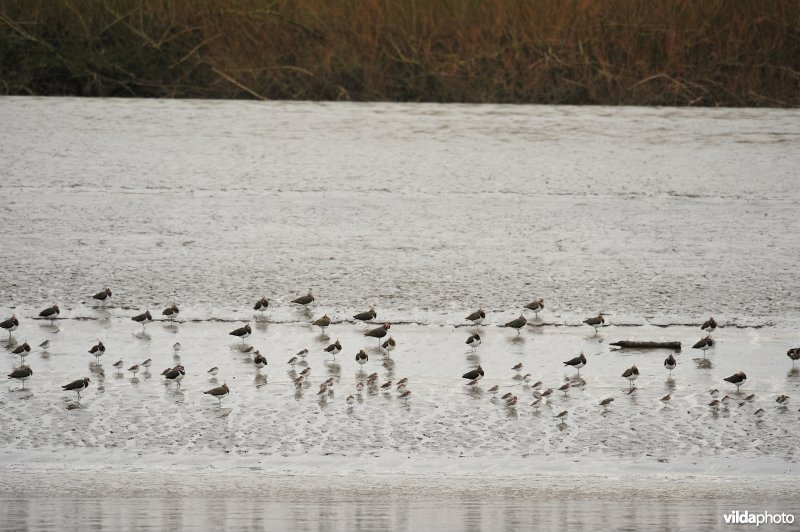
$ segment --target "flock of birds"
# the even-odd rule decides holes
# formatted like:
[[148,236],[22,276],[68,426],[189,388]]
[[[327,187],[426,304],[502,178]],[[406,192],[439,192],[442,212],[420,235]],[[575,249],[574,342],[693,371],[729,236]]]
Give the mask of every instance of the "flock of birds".
[[[571,387],[585,385],[579,371],[588,364],[586,356],[582,353],[571,359],[563,362],[565,366],[574,368],[578,374],[556,389],[544,387],[541,381],[530,383],[533,379],[529,372],[522,376],[523,362],[519,363],[510,369],[516,372],[515,379],[522,381],[532,389],[534,399],[530,406],[538,407],[556,392],[568,393]],[[8,332],[9,347],[12,353],[20,357],[21,364],[8,374],[9,378],[21,381],[23,389],[26,380],[33,376],[33,371],[24,359],[31,351],[31,346],[26,342],[18,345],[12,342],[12,334],[19,326],[19,319],[14,315],[0,323],[0,327]],[[294,387],[307,389],[310,369],[306,361],[309,349],[303,349],[288,360]],[[377,339],[378,348],[387,356],[398,344],[392,336],[385,339],[391,327],[391,323],[385,323],[365,332],[363,336]],[[267,365],[267,359],[257,350],[244,344],[253,331],[248,323],[228,333],[242,340],[242,351],[252,352],[252,363],[259,370]],[[475,353],[481,344],[480,328],[486,318],[486,312],[481,308],[465,317],[475,328],[466,340],[466,345]],[[703,361],[708,350],[714,347],[715,341],[712,335],[717,328],[717,322],[712,317],[700,326],[705,335],[691,347],[703,351]],[[388,392],[394,387],[400,399],[407,400],[411,395],[406,377],[394,383],[390,380],[380,385],[381,391]],[[187,372],[181,363],[164,370],[161,374],[168,382],[175,382],[178,389]],[[467,386],[475,390],[486,374],[479,363],[475,368],[463,374]],[[360,395],[364,389],[378,390],[378,373],[373,373],[356,383],[356,394]],[[63,385],[62,390],[76,392],[80,401],[80,393],[90,385],[91,378],[84,377]],[[719,389],[709,391],[712,399],[708,406],[716,410],[737,399],[727,394],[718,400]],[[634,394],[637,389],[634,383],[639,377],[639,370],[635,364],[620,375],[629,382],[628,394]],[[228,383],[203,391],[220,402],[231,393]],[[740,388],[747,380],[746,372],[740,371],[723,379],[736,387],[736,395],[740,395]],[[51,327],[60,314],[59,306],[55,304],[39,312],[39,318],[51,320]],[[317,394],[322,401],[333,395],[334,379],[330,378],[321,384]],[[501,326],[517,330],[517,335],[528,322],[523,313]],[[603,313],[582,322],[593,328],[596,336],[599,328],[607,324]],[[377,319],[375,308],[353,315],[354,320],[366,323]],[[175,320],[181,311],[174,302],[161,312],[165,320]],[[153,360],[149,359],[126,369],[135,376],[140,371],[148,372]],[[154,320],[148,310],[131,318],[135,322],[141,324],[144,331],[147,324]],[[310,290],[308,294],[293,299],[292,303],[305,307],[316,301]],[[334,359],[343,349],[338,339],[323,349]],[[107,349],[101,340],[88,351],[98,361]],[[331,317],[324,315],[310,323],[323,331],[331,324]],[[664,367],[669,373],[670,380],[677,365],[677,361],[671,353],[664,361]],[[544,299],[538,299],[523,307],[537,314],[544,309]],[[106,288],[91,297],[104,304],[112,295],[112,290]],[[263,296],[252,307],[263,315],[271,302]],[[792,361],[793,368],[800,359],[800,347],[788,349],[787,355]],[[510,392],[500,398],[508,406],[515,406],[520,398]],[[363,366],[369,359],[368,353],[362,348],[355,356],[356,363]],[[740,400],[739,405],[754,402],[756,395],[751,394]],[[605,409],[615,400],[609,396],[598,403]],[[784,407],[790,398],[782,394],[775,401]],[[495,397],[500,391],[499,384],[486,390]],[[565,410],[554,416],[562,422],[570,413]],[[673,399],[668,393],[659,400],[666,406]],[[117,372],[123,372],[123,361],[119,360],[113,366]],[[213,378],[217,375],[219,368],[214,366],[206,372]],[[353,405],[357,395],[351,394],[346,397],[347,405]],[[178,341],[172,346],[177,359],[181,346]],[[766,412],[762,407],[754,412],[755,417],[763,417]],[[45,350],[49,347],[49,339],[38,345]],[[304,367],[299,373],[294,370],[295,366]]]

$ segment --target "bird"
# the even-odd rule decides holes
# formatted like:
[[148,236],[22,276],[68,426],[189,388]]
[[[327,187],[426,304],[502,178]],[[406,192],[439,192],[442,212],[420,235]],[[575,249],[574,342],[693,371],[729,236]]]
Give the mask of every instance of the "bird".
[[218,404],[222,404],[221,403],[222,398],[229,394],[229,388],[225,382],[223,385],[207,390],[202,393],[210,395],[218,399]]
[[46,351],[49,347],[50,343],[49,339],[47,339],[45,340],[39,344],[39,347]]
[[395,349],[396,345],[396,341],[390,336],[387,340],[382,343],[381,346],[384,350],[387,354],[388,353]]
[[633,366],[627,369],[623,372],[622,377],[628,379],[630,384],[630,389],[634,388],[633,387],[633,382],[637,379],[639,375],[639,371],[635,363]]
[[603,325],[605,322],[604,316],[603,316],[602,312],[595,317],[588,318],[582,321],[583,323],[589,325],[595,329],[595,335],[599,334],[598,333],[598,327]]
[[518,401],[518,397],[515,395],[510,396],[506,401],[506,406],[511,407],[512,407],[516,405]]
[[256,302],[253,308],[257,311],[261,312],[263,316],[263,312],[267,309],[269,305],[269,301],[266,297],[262,297],[261,299]]
[[789,396],[785,395],[780,395],[780,396],[776,398],[776,402],[782,405],[783,405],[789,401]]
[[122,359],[120,359],[112,365],[117,371],[118,372],[120,372],[122,367],[124,366],[124,363]]
[[739,392],[739,388],[745,382],[747,378],[744,372],[741,371],[723,379],[724,380],[737,386],[737,393]]
[[29,378],[33,373],[32,369],[28,365],[24,365],[14,370],[7,375],[9,378],[21,380],[22,384],[22,388],[24,390],[25,380]]
[[745,398],[744,400],[750,403],[752,403],[755,399],[756,398],[755,394],[751,394],[746,397]]
[[211,368],[206,372],[209,374],[213,377],[214,376],[216,376],[219,370],[217,366],[215,366]]
[[719,389],[715,389],[717,388],[709,390],[709,392],[712,397],[716,397],[719,393]]
[[58,305],[54,303],[54,305],[43,310],[39,314],[39,316],[50,320],[52,325],[54,319],[58,318],[60,311]]
[[713,317],[711,317],[700,326],[701,330],[707,331],[709,334],[714,331],[717,327],[717,323]]
[[77,380],[62,386],[62,391],[76,391],[77,393],[78,399],[80,399],[80,392],[88,387],[90,380],[89,376],[84,378]]
[[707,336],[695,343],[692,347],[694,349],[702,349],[704,357],[707,350],[714,346],[715,341],[709,336]]
[[565,397],[567,393],[571,386],[571,383],[568,382],[558,388],[559,391],[563,391],[565,395]]
[[527,320],[521,313],[518,318],[510,321],[503,325],[503,327],[508,327],[516,329],[519,336],[520,332],[520,329],[527,324]]
[[325,352],[329,353],[333,356],[334,360],[337,354],[341,352],[342,348],[342,347],[338,339],[332,344],[331,344],[324,349]]
[[31,352],[31,348],[27,341],[22,344],[16,347],[12,352],[14,354],[19,356],[23,359]]
[[554,417],[561,420],[567,419],[566,418],[568,415],[568,411],[564,410]]
[[132,372],[135,379],[136,374],[139,370],[140,368],[139,364],[136,364],[128,368],[128,371]]
[[331,322],[331,320],[326,314],[320,318],[312,322],[312,326],[313,325],[321,327],[321,328],[324,333],[325,328],[329,326]]
[[765,411],[762,407],[754,412],[754,415],[759,418],[764,416],[765,415]]
[[112,292],[110,288],[106,287],[105,289],[93,295],[92,298],[99,301],[104,302],[109,298],[112,296]]
[[305,359],[308,354],[308,349],[303,349],[297,353],[296,356],[301,357],[299,358]]
[[672,395],[668,394],[664,396],[659,400],[664,404],[665,407],[671,400],[671,396]]
[[293,369],[294,367],[294,366],[298,364],[299,360],[297,357],[298,356],[292,356],[287,362]]
[[142,365],[145,369],[145,372],[147,372],[152,363],[152,359],[151,358],[147,358],[146,360],[141,363],[141,367]]
[[493,386],[487,390],[490,393],[495,397],[499,390],[499,385],[495,385]]
[[406,400],[410,397],[412,392],[409,390],[404,390],[398,397],[399,399]]
[[353,395],[349,395],[346,399],[347,404],[349,405],[353,405],[355,401],[355,397]]
[[571,366],[577,369],[578,375],[580,377],[580,369],[586,365],[587,360],[582,352],[578,357],[573,358],[568,361],[562,362],[566,366]]
[[519,362],[511,368],[513,370],[519,374],[523,368],[523,363],[521,362]]
[[258,350],[253,354],[255,355],[253,361],[256,367],[256,368],[260,369],[266,366],[267,364],[267,360]]
[[391,390],[390,389],[392,385],[392,381],[390,378],[388,381],[381,385],[381,389],[385,391]]
[[536,316],[538,317],[538,313],[544,308],[544,304],[543,299],[539,299],[534,301],[525,306],[525,310],[526,309],[534,311]]
[[356,390],[359,395],[362,393],[365,386],[363,382],[361,381],[359,381],[356,385]]
[[708,404],[713,410],[717,410],[719,408],[720,402],[719,400],[715,399],[708,403]]
[[539,396],[543,398],[546,398],[552,395],[553,391],[551,388],[547,388],[549,389],[544,390]]
[[309,367],[305,367],[300,373],[300,375],[306,377],[311,373],[311,368]]
[[293,303],[305,306],[311,304],[315,299],[310,289],[308,294],[304,296],[297,297],[296,299],[292,300],[292,304]]
[[355,314],[353,317],[354,319],[365,322],[376,318],[377,314],[373,306],[369,310]]
[[362,349],[355,356],[355,360],[361,365],[365,365],[368,361],[368,356],[366,352]]
[[481,343],[481,339],[479,335],[479,334],[476,333],[472,335],[466,340],[466,344],[470,347],[471,347],[472,351],[475,352],[477,348]]
[[462,378],[472,381],[473,380],[477,381],[484,377],[484,371],[480,365],[475,369],[470,371],[462,375]]
[[670,374],[670,378],[672,376],[672,372],[675,368],[677,364],[676,360],[672,354],[670,354],[666,360],[665,358],[664,364],[665,368],[669,370]]
[[796,348],[789,349],[787,352],[787,356],[792,360],[792,364],[794,368],[797,360],[800,360],[800,347],[796,347]]
[[0,328],[6,329],[9,334],[9,338],[11,337],[11,333],[18,328],[19,322],[15,315],[12,315],[12,317],[0,323]]
[[172,347],[173,349],[174,354],[177,356],[178,352],[180,351],[182,346],[181,346],[180,342],[175,342]]
[[148,309],[145,312],[132,317],[131,319],[136,322],[142,325],[144,332],[146,323],[151,322],[153,318]]
[[599,405],[605,407],[607,407],[610,403],[614,401],[614,399],[612,396],[611,398],[607,398],[600,401]]
[[478,325],[482,324],[485,318],[485,311],[481,308],[476,311],[468,315],[465,319],[469,321],[472,321],[474,325]]
[[528,383],[532,380],[532,376],[530,373],[526,373],[522,378],[523,382]]
[[100,356],[104,354],[106,349],[102,341],[98,340],[98,343],[92,346],[88,352],[94,356],[99,361]]
[[364,332],[364,336],[377,338],[379,347],[381,343],[380,339],[384,337],[387,333],[391,326],[389,323],[385,323],[377,328],[371,330],[365,333]]
[[165,371],[163,374],[167,379],[177,382],[177,388],[180,388],[181,382],[185,375],[185,370],[182,365],[178,365],[174,367]]
[[166,316],[168,319],[173,320],[176,318],[179,313],[179,309],[176,303],[173,304],[166,308],[162,311],[162,315]]
[[229,335],[232,335],[241,338],[243,345],[245,338],[249,337],[252,331],[251,330],[249,323],[244,326],[236,329],[230,332]]

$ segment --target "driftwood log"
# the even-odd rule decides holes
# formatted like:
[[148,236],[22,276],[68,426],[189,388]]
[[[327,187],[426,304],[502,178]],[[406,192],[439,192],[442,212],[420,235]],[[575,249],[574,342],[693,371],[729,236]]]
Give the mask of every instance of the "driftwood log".
[[660,342],[648,341],[623,341],[625,340],[611,343],[609,345],[621,348],[637,348],[642,349],[661,348],[672,349],[677,351],[681,351],[681,342],[679,341]]

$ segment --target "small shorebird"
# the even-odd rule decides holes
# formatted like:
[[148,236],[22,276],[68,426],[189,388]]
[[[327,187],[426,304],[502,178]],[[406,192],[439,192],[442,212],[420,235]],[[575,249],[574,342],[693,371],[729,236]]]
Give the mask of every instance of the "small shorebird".
[[149,371],[149,368],[152,364],[152,360],[151,358],[147,358],[146,360],[141,363],[141,367],[142,365],[145,369],[145,373]]
[[744,400],[749,403],[755,402],[754,401],[756,398],[755,394],[751,394],[744,398]]
[[528,382],[529,384],[532,379],[532,375],[530,373],[526,373],[522,378],[523,382],[527,384]]
[[387,354],[395,349],[396,345],[396,342],[393,337],[390,336],[387,340],[382,343],[381,346]]
[[545,390],[539,395],[542,398],[547,398],[553,394],[553,390],[550,388],[549,388]]
[[49,347],[50,343],[49,339],[47,339],[45,340],[39,344],[39,347],[42,348],[43,351],[46,351]]
[[714,411],[718,410],[720,405],[720,401],[716,399],[715,399],[708,403],[708,404]]
[[80,399],[80,392],[88,387],[90,380],[87,376],[85,378],[77,380],[62,386],[62,391],[76,391],[77,393],[78,399]]
[[472,335],[467,339],[466,343],[472,350],[472,352],[475,352],[477,348],[481,343],[481,339],[479,335],[479,334],[476,333]]
[[565,397],[566,396],[569,389],[570,389],[571,385],[572,384],[568,382],[558,388],[558,390],[564,392]]
[[711,333],[717,328],[717,323],[713,317],[710,317],[709,320],[705,321],[701,326],[701,330],[706,331],[710,334]]
[[380,388],[385,391],[389,391],[392,385],[392,380],[390,379],[386,381],[388,382],[383,383]]
[[176,355],[177,356],[182,347],[180,343],[181,342],[175,342],[172,347],[175,356]]
[[600,401],[599,405],[605,407],[603,408],[607,408],[610,403],[614,401],[614,398],[612,397],[604,399],[601,401]]
[[353,395],[349,395],[346,399],[347,404],[349,405],[353,405],[355,401],[355,397]]
[[323,334],[325,329],[325,328],[329,326],[331,322],[331,320],[326,314],[320,318],[312,322],[312,325],[321,327]]
[[305,359],[307,356],[309,352],[308,349],[302,349],[295,355],[303,359]]
[[670,394],[668,394],[664,396],[659,400],[664,404],[665,408],[667,405],[671,400],[672,399]]
[[122,368],[124,365],[124,363],[122,359],[120,359],[112,365],[116,370],[118,373],[121,372]]
[[92,346],[88,352],[94,356],[99,363],[100,356],[101,356],[105,353],[106,349],[102,341],[98,340],[96,344]]
[[218,399],[218,404],[221,405],[221,401],[225,396],[229,394],[229,388],[225,382],[224,384],[218,387],[213,388],[203,392],[204,393],[212,396]]
[[293,303],[305,306],[311,304],[315,299],[310,289],[308,294],[304,296],[297,297],[296,299],[292,300],[292,304]]
[[208,374],[212,376],[212,377],[217,375],[219,370],[220,369],[216,366],[214,366],[207,371]]
[[475,369],[470,371],[462,375],[462,378],[472,381],[473,380],[477,381],[484,377],[484,371],[480,365]]
[[744,372],[740,371],[740,372],[723,379],[724,380],[737,386],[737,393],[739,392],[739,388],[745,382],[747,378]]
[[355,360],[361,365],[365,365],[368,361],[368,356],[366,352],[362,349],[355,356]]
[[542,381],[538,381],[531,386],[535,391],[543,385],[543,382]]
[[92,298],[99,301],[104,302],[109,298],[112,296],[112,292],[110,288],[106,287],[105,289],[93,295]]
[[173,381],[177,383],[177,388],[179,389],[181,385],[181,382],[185,375],[185,370],[182,365],[178,365],[166,371],[163,374],[166,379]]
[[674,358],[672,354],[670,354],[666,360],[665,358],[664,364],[665,368],[669,370],[670,374],[669,372],[670,377],[672,376],[672,372],[676,367],[677,363],[675,358]]
[[24,365],[12,371],[12,372],[7,375],[10,378],[20,380],[22,383],[22,388],[24,390],[25,380],[29,378],[33,373],[32,369],[28,365]]
[[568,411],[565,410],[561,412],[558,415],[554,416],[557,419],[564,420],[566,419],[568,415]]
[[797,360],[800,360],[800,347],[795,347],[797,348],[792,348],[787,351],[787,356],[792,360],[793,366],[794,368]]
[[166,308],[162,311],[162,315],[166,316],[168,319],[173,320],[177,317],[179,313],[179,309],[176,303],[173,303],[172,305]]
[[521,362],[519,362],[510,369],[514,370],[518,375],[520,373],[523,368],[523,363]]
[[715,389],[717,388],[709,390],[709,394],[713,397],[716,397],[719,393],[719,389]]
[[691,347],[694,349],[701,349],[703,352],[704,359],[705,358],[705,354],[707,350],[714,346],[715,341],[709,336],[707,336],[700,340]]
[[254,358],[253,361],[257,369],[261,369],[267,365],[267,359],[262,355],[260,353],[257,349],[254,354]]
[[764,416],[765,414],[765,410],[762,408],[759,409],[754,412],[754,414],[755,416],[760,418]]
[[60,313],[58,305],[54,303],[54,305],[43,310],[39,314],[39,316],[50,320],[53,326],[53,320],[57,319]]
[[486,391],[490,393],[494,396],[496,396],[499,391],[499,385],[495,385],[493,386]]
[[633,382],[637,379],[639,375],[639,371],[635,364],[633,366],[627,369],[623,372],[622,377],[623,377],[629,380],[630,388],[631,390],[633,387]]
[[538,313],[544,308],[544,304],[543,299],[539,299],[534,301],[525,306],[525,309],[531,310],[535,312],[535,314],[538,318]]
[[477,326],[482,324],[485,318],[485,312],[482,308],[468,315],[465,319],[469,321],[473,322],[473,324]]
[[297,356],[293,356],[287,361],[287,365],[288,363],[293,369],[299,362],[299,360]]
[[229,334],[237,337],[241,339],[243,344],[245,339],[250,336],[252,331],[250,327],[249,323],[244,326],[236,329],[230,332]]
[[338,339],[334,343],[327,346],[324,350],[325,352],[330,353],[333,357],[335,360],[335,356],[341,352],[342,348],[342,347]]
[[152,322],[152,316],[147,309],[145,312],[130,318],[134,321],[142,325],[144,332],[146,323]]
[[27,341],[13,349],[12,354],[18,355],[23,360],[31,352],[31,348]]
[[261,299],[256,302],[253,308],[253,309],[262,313],[263,316],[264,311],[266,311],[269,305],[269,301],[266,297],[262,297]]
[[566,366],[571,366],[577,369],[578,375],[580,377],[580,369],[586,365],[587,360],[582,352],[578,357],[573,358],[568,361],[562,362]]
[[598,327],[602,326],[605,322],[604,316],[603,316],[602,312],[595,317],[588,318],[583,321],[583,323],[593,327],[595,331],[595,335],[599,334],[598,333]]
[[359,381],[356,385],[356,390],[359,395],[361,395],[365,386],[363,382],[361,381]]
[[18,328],[19,322],[15,315],[12,315],[12,317],[0,323],[0,328],[6,329],[9,334],[9,338],[11,337],[11,333]]
[[137,364],[132,366],[127,370],[133,373],[133,377],[135,378],[136,377],[136,373],[140,370],[140,368],[139,364]]
[[512,328],[517,329],[517,335],[521,334],[520,333],[520,329],[524,327],[527,323],[527,319],[521,314],[518,318],[510,321],[504,324],[503,327]]
[[377,314],[373,306],[367,311],[361,312],[353,316],[354,319],[364,322],[377,318]]
[[403,391],[398,397],[400,399],[405,400],[407,401],[411,395],[412,392],[409,390],[405,390],[407,391]]
[[785,405],[790,400],[789,396],[785,395],[780,395],[780,396],[776,398],[776,402],[781,405]]
[[311,373],[311,368],[309,367],[305,367],[300,373],[301,376],[306,377]]
[[365,333],[364,332],[364,336],[377,338],[379,347],[381,343],[380,339],[386,336],[387,332],[391,326],[389,323],[385,323],[377,328],[371,330]]

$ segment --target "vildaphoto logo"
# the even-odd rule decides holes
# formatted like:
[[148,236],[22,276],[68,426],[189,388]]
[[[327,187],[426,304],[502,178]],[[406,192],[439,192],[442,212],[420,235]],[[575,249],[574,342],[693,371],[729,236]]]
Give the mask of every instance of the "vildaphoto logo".
[[779,513],[771,514],[768,512],[753,513],[746,510],[742,511],[735,510],[727,514],[722,514],[726,524],[749,524],[759,526],[763,524],[793,524],[795,519],[793,514]]

